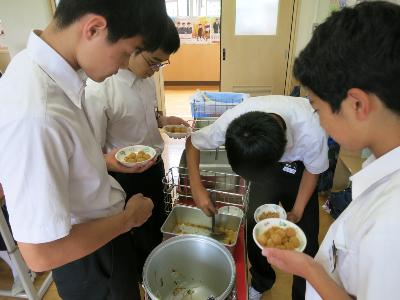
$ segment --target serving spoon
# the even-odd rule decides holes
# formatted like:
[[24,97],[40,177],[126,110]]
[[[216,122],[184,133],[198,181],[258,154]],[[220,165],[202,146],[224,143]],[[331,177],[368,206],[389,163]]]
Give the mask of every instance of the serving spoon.
[[[215,239],[219,240],[223,240],[225,233],[221,231],[217,231],[217,229],[215,225],[215,213],[212,213],[211,219],[212,221],[211,231],[210,236],[214,238]],[[215,192],[212,192],[211,195],[211,200],[214,206],[215,206],[216,200],[216,196]]]

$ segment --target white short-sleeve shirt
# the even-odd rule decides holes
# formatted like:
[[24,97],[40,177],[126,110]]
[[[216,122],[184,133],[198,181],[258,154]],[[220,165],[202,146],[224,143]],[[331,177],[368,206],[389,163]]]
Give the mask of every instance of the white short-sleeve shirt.
[[236,106],[228,110],[223,114],[212,124],[193,133],[191,137],[192,144],[199,150],[208,149],[214,149],[224,144],[226,132],[229,125],[234,119],[248,112],[257,111],[276,114],[283,118],[286,124],[287,144],[283,155],[280,161],[283,162],[302,161],[309,172],[313,174],[319,174],[325,171],[329,167],[328,156],[327,135],[320,126],[318,116],[310,105],[308,100],[304,98],[272,95],[248,98]]
[[[393,299],[399,299],[400,258],[399,254],[400,244],[399,232],[400,224],[400,146],[393,150],[378,159],[371,157],[364,163],[363,169],[351,177],[352,185],[352,202],[331,226],[328,231],[315,258],[339,285],[358,300]],[[311,300],[321,299],[311,285],[307,283],[306,299]],[[336,267],[334,270],[332,263],[335,260],[331,250],[334,243],[337,250]]]
[[28,243],[43,243],[56,240],[68,235],[72,225],[115,214],[123,210],[125,193],[117,182],[108,175],[102,152],[91,131],[85,114],[81,107],[81,102],[84,95],[84,82],[86,78],[77,72],[53,49],[38,36],[39,32],[31,32],[27,48],[14,57],[0,81],[0,150],[0,181],[3,186],[13,234],[16,241]]
[[155,114],[155,110],[157,103],[155,83],[153,77],[144,79],[138,78],[135,74],[128,70],[121,68],[117,74],[108,78],[103,83],[98,83],[88,80],[86,91],[85,108],[97,139],[106,153],[115,148],[141,144],[150,146],[156,149],[158,153],[162,152],[164,145],[158,126]]

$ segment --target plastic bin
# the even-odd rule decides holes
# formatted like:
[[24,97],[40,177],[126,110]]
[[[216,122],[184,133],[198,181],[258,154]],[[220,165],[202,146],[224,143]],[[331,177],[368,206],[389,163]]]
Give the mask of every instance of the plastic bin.
[[197,91],[191,98],[191,109],[192,115],[194,119],[200,118],[217,117],[221,115],[227,110],[242,102],[242,101],[250,96],[247,94],[241,93],[219,92],[207,92]]

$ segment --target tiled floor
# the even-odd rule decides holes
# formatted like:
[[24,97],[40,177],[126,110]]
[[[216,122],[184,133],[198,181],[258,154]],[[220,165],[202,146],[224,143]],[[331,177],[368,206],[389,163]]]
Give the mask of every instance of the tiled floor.
[[[194,93],[197,88],[204,90],[218,90],[218,88],[214,86],[212,87],[191,87],[187,88],[169,87],[166,88],[166,115],[172,115],[179,116],[187,120],[191,119],[191,115],[189,101],[190,96]],[[291,276],[278,271],[277,274],[277,279],[274,287],[263,295],[262,300],[289,300],[291,291]],[[171,167],[178,166],[181,155],[184,148],[184,140],[171,139],[163,133],[163,137],[165,141],[165,149],[163,154],[166,170],[167,170]],[[5,263],[0,258],[0,289],[10,288],[12,284],[12,278],[11,273]],[[332,221],[331,217],[320,208],[320,239],[322,239]],[[46,300],[58,300],[60,299],[58,295],[54,284],[53,283],[44,298]],[[10,300],[16,298],[0,297],[3,300]],[[39,276],[38,284],[42,280],[44,276]],[[321,196],[320,203],[322,204],[325,198]]]

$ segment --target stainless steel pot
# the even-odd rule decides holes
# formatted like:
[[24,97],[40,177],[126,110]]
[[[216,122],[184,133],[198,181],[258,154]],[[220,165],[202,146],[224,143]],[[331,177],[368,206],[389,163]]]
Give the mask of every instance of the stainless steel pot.
[[143,282],[145,290],[149,298],[153,300],[203,300],[210,299],[221,300],[226,299],[230,296],[235,285],[235,266],[233,258],[230,252],[224,246],[213,239],[208,237],[196,235],[184,235],[171,238],[162,243],[152,251],[145,263],[143,273]]

